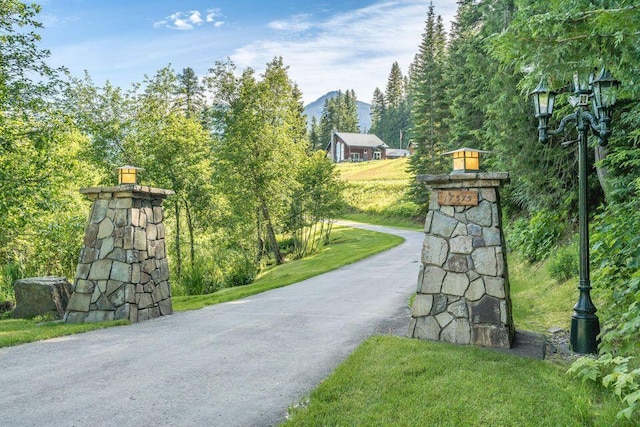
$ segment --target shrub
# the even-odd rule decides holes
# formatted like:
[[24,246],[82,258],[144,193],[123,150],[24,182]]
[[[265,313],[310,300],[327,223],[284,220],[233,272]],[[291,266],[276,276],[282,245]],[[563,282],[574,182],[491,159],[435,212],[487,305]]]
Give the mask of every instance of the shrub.
[[574,239],[569,245],[561,246],[557,248],[551,256],[547,264],[547,270],[552,278],[559,282],[563,282],[579,275],[579,243]]
[[230,287],[241,286],[250,284],[254,281],[258,271],[258,269],[255,263],[250,257],[243,253],[235,252],[232,263],[229,266],[224,275],[224,287]]
[[[196,257],[194,261],[193,266],[189,265],[183,269],[180,285],[182,291],[187,295],[201,295],[215,292],[221,287],[220,282],[216,279],[220,276],[218,270],[214,263],[209,262],[203,257]],[[181,293],[179,290],[177,293]]]
[[507,230],[507,241],[511,248],[518,251],[530,262],[537,262],[546,259],[556,245],[561,235],[564,228],[563,216],[558,212],[551,212],[542,210],[537,212],[529,218],[520,218],[511,223]]
[[13,284],[15,281],[24,277],[24,269],[21,263],[10,263],[3,265],[0,269],[0,302],[8,301],[15,302],[15,295],[13,289]]

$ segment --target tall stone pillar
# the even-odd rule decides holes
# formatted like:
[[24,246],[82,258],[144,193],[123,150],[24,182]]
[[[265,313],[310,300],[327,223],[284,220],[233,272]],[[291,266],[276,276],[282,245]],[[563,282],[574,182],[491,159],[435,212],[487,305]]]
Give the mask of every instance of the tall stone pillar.
[[79,191],[93,201],[89,223],[85,231],[84,246],[81,251],[72,293],[64,318],[66,322],[78,323],[125,319],[135,322],[172,313],[171,293],[168,263],[166,253],[162,201],[174,191],[148,187],[135,184],[123,184],[113,187],[84,188]]
[[421,175],[417,178],[431,189],[429,209],[425,224],[425,236],[422,253],[422,263],[419,275],[408,335],[417,338],[437,340],[461,344],[471,344],[489,347],[510,348],[515,332],[513,324],[504,238],[502,229],[499,187],[510,179],[507,173],[456,173],[448,175]]

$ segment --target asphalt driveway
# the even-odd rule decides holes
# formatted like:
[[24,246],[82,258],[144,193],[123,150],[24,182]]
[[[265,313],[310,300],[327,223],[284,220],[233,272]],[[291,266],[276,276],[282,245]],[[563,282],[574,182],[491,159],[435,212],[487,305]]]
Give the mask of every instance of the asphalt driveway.
[[300,401],[365,339],[376,333],[386,333],[389,327],[408,327],[407,301],[416,286],[423,233],[373,226],[364,227],[402,236],[407,240],[399,246],[383,253],[303,282],[240,300],[134,324],[8,348],[0,349],[0,413],[5,426],[271,426],[283,421],[289,406]]

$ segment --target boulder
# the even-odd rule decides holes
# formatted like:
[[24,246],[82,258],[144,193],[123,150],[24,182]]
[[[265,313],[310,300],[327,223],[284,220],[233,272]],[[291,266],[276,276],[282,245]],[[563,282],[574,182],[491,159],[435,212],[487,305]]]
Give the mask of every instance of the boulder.
[[14,284],[14,290],[16,298],[16,306],[12,313],[12,317],[17,318],[31,318],[38,315],[43,315],[49,313],[60,319],[63,317],[72,292],[72,285],[63,277],[37,277],[17,280]]

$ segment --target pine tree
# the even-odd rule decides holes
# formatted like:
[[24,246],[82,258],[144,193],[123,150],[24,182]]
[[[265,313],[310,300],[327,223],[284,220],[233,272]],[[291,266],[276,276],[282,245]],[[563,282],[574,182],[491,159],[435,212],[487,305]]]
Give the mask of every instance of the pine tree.
[[376,130],[381,120],[383,114],[385,110],[385,101],[383,92],[378,88],[376,87],[373,94],[373,98],[371,102],[370,112],[371,118],[371,132],[375,133]]
[[205,107],[204,86],[199,83],[197,75],[192,68],[189,67],[184,69],[181,73],[177,75],[178,81],[178,89],[179,103],[187,118],[198,117],[202,114]]
[[385,93],[385,101],[388,108],[398,107],[404,98],[404,79],[400,68],[398,62],[394,62],[389,75]]
[[[444,160],[440,154],[446,150],[445,131],[443,120],[446,113],[446,102],[443,81],[445,58],[445,48],[446,38],[441,17],[435,14],[432,2],[428,10],[423,38],[412,68],[413,73],[412,77],[411,98],[412,107],[411,112],[411,120],[413,124],[411,131],[411,138],[416,150],[410,161],[410,171],[415,175],[425,173],[438,173],[446,171]],[[423,188],[416,183],[412,185],[412,194],[417,202],[422,203],[426,202],[427,198]]]

